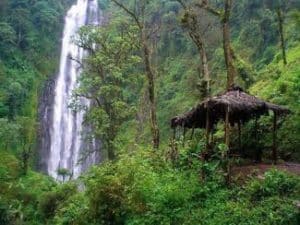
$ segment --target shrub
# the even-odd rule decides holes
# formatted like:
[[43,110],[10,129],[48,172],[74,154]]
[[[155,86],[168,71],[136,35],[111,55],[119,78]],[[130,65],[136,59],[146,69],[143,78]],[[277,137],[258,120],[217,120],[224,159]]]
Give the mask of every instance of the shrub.
[[2,200],[1,195],[0,197],[0,225],[5,225],[9,224],[9,211],[8,207],[9,208],[7,204]]
[[86,196],[85,197],[83,193],[79,193],[70,197],[68,200],[64,202],[58,210],[55,216],[54,220],[54,224],[57,225],[92,225],[93,223],[89,220],[88,215],[88,204]]
[[65,201],[77,191],[77,185],[74,183],[67,183],[67,184],[60,186],[56,189],[52,191],[48,192],[40,196],[39,203],[38,209],[39,207],[39,212],[43,218],[48,219],[49,219],[53,218],[60,204],[64,202]]
[[299,178],[297,178],[291,175],[286,174],[286,173],[274,170],[272,170],[265,173],[264,178],[263,180],[255,179],[254,179],[248,184],[246,192],[250,197],[252,201],[258,201],[264,199],[262,198],[270,197],[278,195],[279,196],[286,196],[286,197],[296,193],[297,191],[299,192],[300,185]]

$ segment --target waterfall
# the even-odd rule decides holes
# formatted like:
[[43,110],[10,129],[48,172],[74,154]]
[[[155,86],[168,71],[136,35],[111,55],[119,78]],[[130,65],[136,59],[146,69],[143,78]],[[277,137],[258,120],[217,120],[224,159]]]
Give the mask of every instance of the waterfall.
[[[48,99],[42,108],[41,114],[42,129],[40,145],[41,151],[41,168],[53,178],[60,179],[57,173],[58,169],[66,169],[71,173],[73,178],[77,178],[83,171],[93,164],[97,163],[97,156],[95,152],[91,154],[79,163],[83,151],[96,143],[87,143],[82,139],[82,133],[89,128],[83,126],[84,114],[83,110],[75,112],[69,107],[71,100],[73,91],[78,85],[77,80],[81,73],[80,65],[75,61],[80,60],[85,56],[85,51],[73,43],[72,39],[81,26],[92,24],[98,26],[100,18],[97,0],[77,0],[77,3],[73,5],[67,13],[65,20],[61,51],[59,72],[54,83],[52,85],[52,93],[44,94],[44,99]],[[91,103],[88,99],[80,98],[80,104],[88,108]]]

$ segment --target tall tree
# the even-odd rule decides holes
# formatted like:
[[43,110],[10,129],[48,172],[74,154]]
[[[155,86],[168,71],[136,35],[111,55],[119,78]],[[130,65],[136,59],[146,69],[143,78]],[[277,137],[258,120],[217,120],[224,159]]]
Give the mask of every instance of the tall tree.
[[16,146],[19,139],[19,135],[21,127],[20,126],[20,125],[14,122],[4,118],[0,118],[0,148],[6,151],[11,149],[15,147]]
[[19,134],[19,139],[18,139],[20,146],[20,158],[21,158],[23,174],[26,175],[28,170],[29,166],[30,159],[33,154],[33,148],[36,136],[37,122],[36,124],[35,120],[28,117],[18,117],[17,119],[17,123],[18,123],[20,127]]
[[85,27],[80,30],[79,35],[75,42],[90,53],[84,61],[79,63],[83,68],[83,72],[80,80],[80,87],[76,90],[75,94],[79,103],[82,99],[79,97],[84,97],[90,99],[95,104],[92,104],[86,115],[86,121],[93,127],[92,132],[94,137],[101,140],[102,146],[107,152],[109,160],[114,160],[116,156],[115,140],[121,125],[130,117],[134,110],[127,97],[134,90],[130,85],[136,82],[138,75],[131,69],[136,67],[140,60],[138,56],[133,52],[137,52],[136,41],[136,27],[131,26],[123,22],[117,22],[111,21],[109,25],[96,28],[92,26]]
[[9,17],[9,22],[16,32],[17,38],[17,45],[22,49],[24,49],[29,46],[26,45],[27,43],[28,33],[33,30],[32,24],[30,20],[31,18],[31,14],[29,10],[25,8],[18,7],[13,9],[10,16]]
[[157,119],[156,101],[155,86],[155,72],[153,66],[151,57],[152,57],[151,41],[152,35],[156,33],[158,26],[154,26],[151,22],[147,20],[146,13],[146,7],[150,4],[148,0],[143,0],[135,1],[135,9],[131,9],[125,5],[125,4],[118,0],[111,0],[119,7],[129,16],[130,16],[138,28],[140,41],[139,42],[140,46],[139,46],[143,56],[144,67],[148,83],[148,90],[150,109],[150,117],[152,137],[153,146],[154,150],[159,148],[160,141],[160,137],[158,124]]
[[209,4],[209,0],[202,0],[202,2],[195,5],[206,10],[216,16],[220,19],[222,25],[223,41],[223,47],[225,60],[225,64],[227,69],[227,89],[234,85],[235,81],[235,79],[238,73],[234,61],[235,59],[235,55],[233,49],[231,45],[230,30],[230,18],[232,7],[232,1],[234,0],[224,0],[223,9],[220,10],[214,7],[213,7]]
[[285,11],[288,6],[289,2],[290,1],[274,0],[266,0],[267,7],[268,7],[276,13],[276,15],[278,23],[278,31],[280,38],[280,47],[281,45],[283,64],[285,65],[287,64],[286,49],[286,41],[284,33],[284,29]]
[[278,7],[277,7],[276,11],[278,19],[278,23],[280,38],[282,52],[282,56],[284,65],[288,64],[287,63],[286,50],[286,43],[284,33],[284,28],[283,23],[284,25],[284,19],[283,12],[280,6]]
[[203,97],[208,97],[210,93],[210,83],[211,81],[207,55],[204,36],[205,30],[202,28],[200,23],[198,19],[199,15],[194,9],[193,4],[189,5],[185,3],[186,2],[182,0],[178,0],[178,1],[182,6],[184,10],[184,15],[182,19],[182,23],[188,30],[189,35],[192,40],[197,47],[198,52],[200,57],[201,71],[203,78],[205,90],[202,94]]

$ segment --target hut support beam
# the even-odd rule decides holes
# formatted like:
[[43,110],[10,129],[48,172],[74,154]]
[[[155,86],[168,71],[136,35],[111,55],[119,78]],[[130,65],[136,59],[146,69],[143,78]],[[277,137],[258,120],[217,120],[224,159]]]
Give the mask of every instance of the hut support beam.
[[209,108],[207,105],[206,116],[206,151],[205,153],[206,155],[209,150],[210,140],[210,123],[209,112],[210,114],[209,109]]
[[201,157],[203,165],[203,167],[201,171],[201,177],[204,182],[206,175],[204,169],[204,165],[206,160],[207,154],[209,150],[209,146],[210,132],[210,127],[209,112],[210,114],[208,105],[206,105],[206,120],[205,124],[206,128],[206,143],[205,150],[206,151],[202,152]]
[[230,154],[230,147],[229,149],[230,141],[230,132],[229,115],[229,110],[230,112],[229,104],[226,108],[225,121],[225,143],[228,148],[226,155],[226,158],[224,159],[226,162],[226,181],[227,185],[230,185],[231,181],[231,171]]
[[183,130],[184,128],[183,133],[183,147],[185,147],[186,131],[186,127],[184,126]]
[[229,107],[230,106],[226,107],[225,122],[225,143],[229,149],[230,140],[229,137],[230,134],[229,133]]
[[193,126],[191,133],[191,135],[190,139],[192,140],[194,136],[195,127]]
[[239,153],[241,154],[242,153],[242,149],[240,148],[242,148],[241,135],[241,122],[239,119],[238,124],[238,141]]
[[273,162],[276,166],[277,162],[277,157],[278,159],[277,152],[277,116],[276,112],[274,112],[273,121],[273,147],[272,152],[273,150],[272,154],[273,152]]
[[260,145],[259,147],[259,139],[258,130],[259,126],[258,119],[260,118],[256,117],[255,120],[255,129],[254,133],[255,141],[255,160],[257,163],[261,163],[262,161],[262,150]]
[[173,139],[175,142],[176,136],[176,128],[177,127],[173,128]]

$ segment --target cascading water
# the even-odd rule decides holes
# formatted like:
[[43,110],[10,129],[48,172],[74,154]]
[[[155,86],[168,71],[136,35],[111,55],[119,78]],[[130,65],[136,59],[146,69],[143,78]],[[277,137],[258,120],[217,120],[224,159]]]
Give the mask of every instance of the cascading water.
[[[58,169],[67,169],[73,178],[77,178],[83,171],[91,165],[97,162],[97,158],[96,153],[91,154],[79,163],[82,153],[88,146],[95,145],[94,143],[86,143],[82,137],[81,133],[89,128],[83,127],[84,111],[74,112],[69,106],[73,91],[78,85],[77,80],[81,72],[80,65],[75,61],[82,60],[85,54],[84,50],[73,43],[72,39],[81,26],[90,24],[97,25],[100,19],[98,12],[98,5],[97,0],[77,0],[77,3],[71,7],[66,16],[62,44],[59,73],[52,87],[52,100],[51,97],[51,86],[44,94],[45,102],[41,112],[42,129],[40,149],[41,147],[41,168],[51,176],[60,180],[58,173]],[[86,99],[81,98],[80,104],[88,107],[91,103]]]

